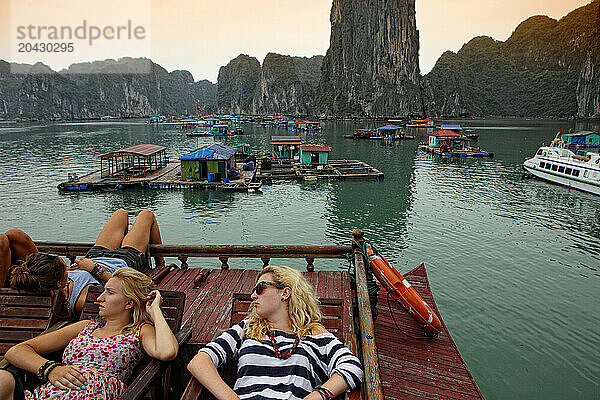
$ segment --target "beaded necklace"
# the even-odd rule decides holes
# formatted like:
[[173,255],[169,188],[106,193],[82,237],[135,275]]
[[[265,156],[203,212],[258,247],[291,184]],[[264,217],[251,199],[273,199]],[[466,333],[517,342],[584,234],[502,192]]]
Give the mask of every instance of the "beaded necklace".
[[269,329],[266,333],[270,340],[274,350],[275,354],[276,357],[284,360],[289,358],[295,352],[300,340],[298,335],[294,334],[295,339],[291,349],[290,351],[285,353],[281,354],[279,347],[276,342],[273,334]]

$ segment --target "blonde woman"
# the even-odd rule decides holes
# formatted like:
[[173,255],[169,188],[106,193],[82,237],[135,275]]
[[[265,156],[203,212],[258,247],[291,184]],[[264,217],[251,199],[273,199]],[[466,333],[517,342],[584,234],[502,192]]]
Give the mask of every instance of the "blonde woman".
[[[268,266],[258,274],[257,283],[251,294],[254,307],[247,319],[232,327],[202,349],[188,365],[188,369],[217,399],[304,399],[327,400],[356,387],[361,383],[363,375],[360,362],[335,336],[327,331],[321,323],[322,316],[313,288],[299,272],[284,266]],[[238,376],[233,390],[219,376],[217,368],[231,358],[236,358],[238,363]]]
[[[28,340],[9,349],[4,357],[15,366],[35,374],[48,382],[31,392],[25,390],[25,399],[117,399],[125,387],[124,382],[145,353],[158,360],[173,360],[178,354],[178,344],[160,309],[162,298],[149,277],[129,267],[116,269],[105,285],[104,292],[98,297],[99,317],[97,321],[83,320],[56,331]],[[62,362],[58,363],[45,359],[42,354],[64,350]],[[15,386],[6,373],[0,378],[0,386]]]

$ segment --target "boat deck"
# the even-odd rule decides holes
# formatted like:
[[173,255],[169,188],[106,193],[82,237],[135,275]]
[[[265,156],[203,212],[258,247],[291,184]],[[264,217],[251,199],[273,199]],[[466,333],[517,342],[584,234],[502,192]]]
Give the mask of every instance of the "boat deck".
[[385,289],[380,288],[377,305],[378,316],[374,323],[375,334],[383,385],[384,397],[390,399],[484,399],[451,337],[435,304],[429,285],[425,267],[421,265],[404,275],[422,297],[433,309],[442,321],[442,331],[437,338],[419,340],[410,338],[398,331],[390,313],[390,306],[397,324],[404,331],[413,336],[423,336],[423,330],[411,316],[395,301],[390,297],[389,307]]
[[[437,338],[422,340],[410,339],[397,330],[390,314],[385,290],[380,289],[378,303],[378,317],[375,322],[376,342],[385,399],[484,399],[445,326]],[[255,283],[257,270],[223,269],[206,269],[194,268],[185,270],[177,269],[170,272],[159,284],[161,289],[178,290],[186,292],[186,300],[183,324],[192,318],[194,325],[192,337],[188,343],[196,348],[211,341],[216,334],[229,327],[234,293],[250,293]],[[317,297],[343,299],[344,310],[349,313],[347,321],[353,321],[353,300],[356,296],[350,286],[349,275],[344,271],[303,272],[317,291]],[[425,268],[421,266],[404,275],[433,309],[439,314],[429,286]],[[414,336],[423,336],[423,330],[402,307],[390,299],[390,304],[400,328]],[[194,288],[194,282],[199,278],[207,275],[200,287]],[[354,326],[346,326],[341,328],[356,332]]]

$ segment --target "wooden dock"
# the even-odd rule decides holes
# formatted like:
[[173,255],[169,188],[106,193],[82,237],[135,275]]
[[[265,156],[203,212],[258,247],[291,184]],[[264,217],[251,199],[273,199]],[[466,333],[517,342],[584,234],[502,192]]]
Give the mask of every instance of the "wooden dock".
[[165,167],[151,173],[143,177],[133,177],[121,178],[109,177],[101,178],[100,169],[75,180],[60,183],[57,189],[67,192],[109,189],[144,188],[166,190],[203,190],[207,189],[237,191],[256,191],[261,189],[261,183],[253,183],[255,171],[245,171],[240,168],[240,178],[227,183],[223,182],[187,181],[181,180],[181,164],[178,162],[171,162]]
[[[145,271],[163,289],[182,291],[186,294],[183,321],[184,326],[192,327],[191,339],[180,353],[178,364],[183,368],[200,347],[210,341],[223,330],[230,327],[234,296],[238,293],[247,295],[253,289],[259,266],[269,264],[272,258],[278,260],[273,264],[287,264],[282,259],[301,258],[306,260],[306,276],[324,302],[337,299],[343,305],[340,318],[335,321],[323,321],[327,327],[342,330],[346,338],[346,345],[354,351],[363,362],[366,377],[362,387],[362,399],[483,399],[482,395],[454,343],[445,325],[438,337],[419,340],[407,337],[396,327],[387,303],[387,292],[380,286],[377,305],[378,319],[372,319],[363,258],[355,246],[259,245],[164,245],[151,245],[150,252],[153,256],[177,257],[181,263],[180,267],[173,265],[160,269],[149,269]],[[93,243],[35,242],[40,251],[63,255],[71,260],[86,253]],[[357,286],[352,287],[348,271],[314,271],[314,265],[321,258],[346,259],[353,254]],[[429,305],[440,315],[429,287],[426,269],[422,265],[404,275]],[[423,331],[406,311],[390,299],[392,313],[400,329],[414,336],[423,336]],[[230,269],[228,263],[231,258],[250,259],[249,264],[256,262],[254,270]],[[221,269],[206,268],[206,257],[217,258],[221,263]]]

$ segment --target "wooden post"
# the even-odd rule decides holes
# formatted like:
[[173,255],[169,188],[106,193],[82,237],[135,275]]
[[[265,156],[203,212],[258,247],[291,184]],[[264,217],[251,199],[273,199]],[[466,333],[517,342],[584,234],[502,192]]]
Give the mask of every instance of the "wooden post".
[[307,271],[309,272],[313,272],[314,270],[314,258],[306,258],[307,266]]
[[[357,245],[353,241],[356,281],[356,290],[360,329],[362,349],[362,358],[365,375],[365,392],[368,399],[379,400],[383,400],[383,390],[381,376],[379,366],[371,308],[367,284],[366,271],[362,254],[360,253]],[[356,241],[362,245],[364,241],[363,236],[363,232],[356,228],[352,233]]]
[[219,259],[221,262],[222,263],[221,268],[225,270],[229,269],[228,261],[228,257],[219,257]]
[[178,259],[181,263],[181,269],[186,270],[187,270],[188,266],[187,261],[188,257],[183,256],[179,256]]

